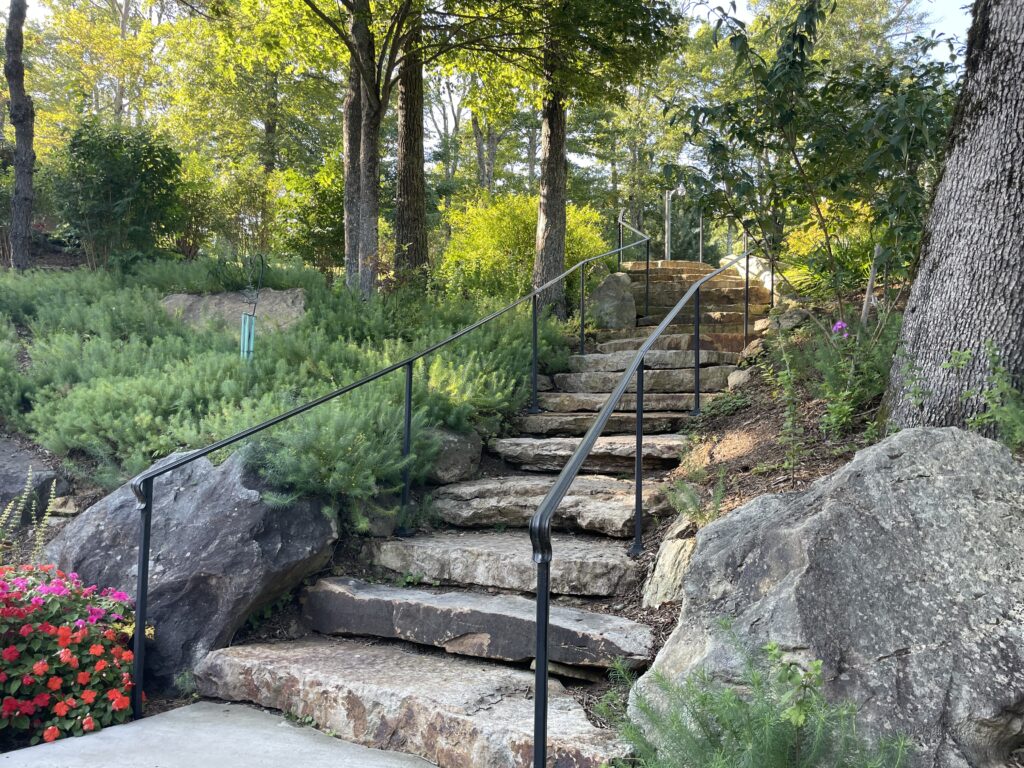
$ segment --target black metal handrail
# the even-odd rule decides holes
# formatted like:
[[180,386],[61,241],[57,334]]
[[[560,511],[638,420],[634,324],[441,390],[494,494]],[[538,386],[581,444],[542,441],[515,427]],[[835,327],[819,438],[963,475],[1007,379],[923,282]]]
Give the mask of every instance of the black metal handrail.
[[[131,487],[138,502],[137,509],[142,516],[138,542],[138,561],[132,674],[135,684],[131,692],[133,717],[141,717],[143,710],[142,692],[145,668],[145,632],[148,610],[149,555],[155,479],[248,438],[401,369],[405,371],[404,411],[402,455],[407,458],[411,451],[413,373],[415,363],[460,338],[529,301],[532,306],[531,412],[538,412],[539,296],[579,270],[581,274],[580,285],[580,352],[584,351],[586,267],[593,262],[616,255],[621,266],[621,255],[629,249],[646,244],[649,265],[650,236],[628,227],[642,237],[638,240],[622,245],[622,222],[620,214],[617,248],[578,262],[554,278],[513,302],[423,350],[347,385],[327,393],[277,416],[166,463],[146,470],[131,481]],[[408,504],[411,486],[408,462],[403,471],[402,507]]]
[[[700,411],[700,290],[702,285],[746,258],[749,270],[749,249],[722,266],[698,279],[668,313],[640,347],[579,444],[531,519],[529,529],[537,571],[535,682],[534,767],[541,768],[547,765],[548,644],[550,604],[550,568],[553,557],[551,534],[553,517],[589,455],[634,376],[636,376],[636,434],[634,538],[630,554],[637,557],[642,551],[643,510],[642,505],[644,359],[657,340],[672,323],[686,304],[694,297],[694,329],[692,346],[694,355],[694,414]],[[744,301],[744,338],[747,334],[749,296],[749,277],[745,280]]]

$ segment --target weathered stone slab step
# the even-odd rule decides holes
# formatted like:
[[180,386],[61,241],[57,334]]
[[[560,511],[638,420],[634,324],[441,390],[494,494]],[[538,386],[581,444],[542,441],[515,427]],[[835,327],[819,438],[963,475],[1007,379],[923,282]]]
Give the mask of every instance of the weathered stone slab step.
[[[709,326],[714,330],[719,330],[721,326],[731,326],[738,327],[742,333],[743,323],[743,316],[742,305],[731,305],[713,309],[702,309],[701,316],[701,324]],[[642,325],[659,324],[673,308],[673,305],[659,306],[652,304],[648,309],[647,314],[638,317],[637,324]],[[693,314],[690,307],[686,306],[676,317],[676,324],[688,323],[692,332]],[[760,312],[754,311],[759,308],[752,305],[748,321],[752,329],[755,321],[767,315],[767,306]],[[643,308],[641,304],[638,309],[638,312]]]
[[[557,390],[565,392],[585,392],[589,393],[612,392],[622,375],[616,372],[558,373],[554,377]],[[671,393],[692,392],[694,387],[694,373],[692,368],[684,369],[666,369],[645,371],[644,376],[645,393]],[[722,391],[726,389],[729,374],[737,368],[731,364],[701,368],[701,392]],[[635,393],[635,375],[627,390]]]
[[[522,663],[529,662],[535,657],[536,601],[515,595],[492,595],[470,592],[431,592],[370,583],[350,578],[321,579],[304,593],[303,612],[314,631],[327,635],[372,636],[443,648],[448,653]],[[648,664],[653,655],[653,635],[648,627],[628,619],[554,604],[550,610],[550,660],[560,664],[609,668],[620,658],[633,669]]]
[[[583,393],[551,392],[539,394],[539,406],[546,411],[560,413],[596,412],[602,408],[608,398],[608,393]],[[644,402],[645,408],[655,412],[688,412],[693,410],[693,393],[666,394],[662,393],[645,393]],[[636,398],[634,394],[624,394],[614,409],[618,412],[635,412]],[[702,393],[702,404],[717,396],[715,393]]]
[[[631,365],[635,357],[635,352],[623,351],[570,356],[568,363],[570,371],[575,373],[596,372],[621,372]],[[694,352],[690,350],[651,350],[644,358],[646,369],[681,369],[692,367],[694,363]],[[714,350],[702,350],[700,358],[701,366],[724,365],[734,365],[739,363],[739,354]]]
[[[702,275],[715,271],[718,267],[707,263],[681,259],[668,260],[652,259],[649,264],[650,270],[664,270],[678,273],[683,272],[689,272]],[[642,259],[634,261],[623,261],[621,265],[622,271],[631,272],[644,272],[648,267],[648,263]]]
[[[649,336],[651,328],[633,328],[616,331],[602,331],[596,336],[600,340],[596,348],[598,353],[612,353],[639,349]],[[739,353],[745,346],[743,332],[737,334],[727,333],[701,333],[701,350],[719,350]],[[656,339],[652,349],[659,350],[688,350],[693,348],[693,333],[666,333]]]
[[[567,437],[563,438],[504,438],[491,441],[489,449],[507,462],[531,471],[554,472],[560,471],[580,443],[580,438]],[[600,436],[583,468],[583,472],[630,472],[634,471],[635,439],[631,436]],[[654,435],[645,438],[643,445],[644,469],[669,469],[679,464],[681,452],[688,447],[687,439],[677,435]]]
[[[524,414],[515,418],[513,422],[520,434],[542,436],[583,436],[594,422],[596,414],[592,412],[566,413],[552,413]],[[674,412],[644,411],[644,435],[651,435],[678,432],[692,417],[690,413]],[[618,435],[635,434],[636,426],[635,414],[620,412],[611,415],[602,433],[606,435]]]
[[[485,527],[489,526],[526,527],[555,480],[554,476],[518,475],[478,479],[439,487],[432,495],[432,509],[446,523],[461,527]],[[558,509],[554,521],[555,527],[589,531],[615,537],[632,536],[635,501],[635,487],[631,481],[599,475],[582,475],[576,479]],[[643,496],[645,512],[656,515],[668,512],[667,504],[659,492],[647,485]]]
[[[717,334],[740,335],[744,334],[744,327],[742,319],[738,322],[711,321],[702,319],[701,326],[701,336],[704,337],[706,333]],[[641,333],[645,331],[650,332],[664,320],[664,315],[657,317],[644,316],[637,319],[637,326]],[[680,334],[688,331],[692,333],[694,326],[692,321],[688,322],[684,320],[669,325],[664,334]],[[756,336],[755,322],[761,319],[751,316],[747,330],[751,337]],[[632,335],[636,334],[637,330],[633,329]]]
[[[534,592],[536,585],[536,566],[533,560],[530,540],[524,531],[504,532],[444,532],[401,539],[376,541],[369,545],[373,564],[403,574],[414,575],[427,581],[448,584],[474,585],[523,592]],[[625,543],[603,537],[556,534],[553,538],[553,547],[556,553],[551,565],[551,588],[554,593],[584,596],[607,596],[624,593],[636,583],[635,562],[627,556]]]
[[[706,284],[701,287],[701,304],[709,308],[716,305],[736,305],[743,307],[745,292],[743,286],[710,286]],[[689,289],[691,283],[683,282],[661,282],[651,281],[649,288],[649,300],[652,305],[673,305],[679,301]],[[767,306],[770,300],[770,291],[759,284],[750,288],[750,307]],[[642,306],[648,293],[648,286],[643,281],[632,283],[631,289],[637,306]]]
[[[199,692],[204,696],[231,701],[246,701],[311,720],[343,739],[374,748],[399,751],[420,756],[443,768],[527,768],[532,765],[533,675],[509,666],[429,652],[400,644],[369,644],[354,639],[313,638],[281,643],[236,646],[212,652],[198,665],[195,675]],[[549,748],[552,757],[549,766],[595,768],[627,753],[611,731],[598,729],[589,722],[584,711],[559,682],[550,681]]]

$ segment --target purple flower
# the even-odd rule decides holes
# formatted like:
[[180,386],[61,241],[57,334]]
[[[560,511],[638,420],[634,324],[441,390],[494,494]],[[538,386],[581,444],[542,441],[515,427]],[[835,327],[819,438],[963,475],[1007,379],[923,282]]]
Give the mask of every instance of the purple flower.
[[838,320],[832,327],[832,332],[835,334],[841,334],[843,338],[849,338],[849,334],[847,330],[848,326],[843,320]]

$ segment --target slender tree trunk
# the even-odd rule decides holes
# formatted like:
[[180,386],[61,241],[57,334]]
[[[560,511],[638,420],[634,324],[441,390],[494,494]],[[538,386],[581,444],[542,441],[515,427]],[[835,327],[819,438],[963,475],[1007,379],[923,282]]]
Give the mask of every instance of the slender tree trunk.
[[[903,352],[894,363],[888,398],[890,420],[895,426],[936,425],[962,426],[985,408],[977,393],[986,387],[991,373],[984,347],[994,345],[1002,363],[1021,387],[1024,374],[1024,253],[1019,235],[1024,228],[1024,191],[1020,170],[1024,165],[1024,61],[1020,53],[1024,32],[1024,4],[1019,0],[977,0],[968,41],[966,75],[953,121],[944,171],[937,187],[922,246],[920,264],[904,319],[901,337]],[[963,351],[970,353],[970,362],[963,363]]]
[[23,31],[26,13],[26,0],[11,0],[5,41],[6,55],[4,70],[10,94],[10,118],[15,130],[15,142],[14,163],[15,175],[11,206],[11,218],[10,235],[12,267],[22,270],[29,265],[30,257],[31,224],[34,199],[33,178],[35,161],[34,142],[34,106],[31,98],[26,92],[24,78],[23,48],[24,44]]
[[[567,158],[566,153],[566,113],[563,94],[554,90],[544,100],[542,112],[540,175],[540,195],[536,241],[536,254],[533,275],[533,284],[536,289],[560,274],[565,268]],[[564,284],[560,283],[545,291],[541,298],[542,305],[552,307],[557,316],[565,317]]]
[[537,164],[538,138],[536,125],[530,125],[527,134],[527,175],[530,188],[532,189],[536,181],[537,176],[536,172]]
[[343,218],[346,284],[350,290],[358,290],[359,286],[360,208],[361,195],[360,190],[361,129],[362,119],[362,87],[361,76],[354,66],[350,66],[348,77],[348,88],[343,108],[344,124],[344,214]]
[[359,234],[359,288],[364,297],[369,297],[376,290],[379,270],[379,229],[380,191],[379,150],[381,119],[380,104],[373,104],[364,82],[362,106],[360,175]]
[[418,29],[409,37],[399,75],[397,185],[395,221],[396,250],[395,257],[396,274],[408,277],[427,265],[428,257],[426,214],[426,185],[424,167],[424,125],[423,66],[418,49],[420,38]]
[[498,146],[501,138],[489,123],[485,131],[475,113],[471,116],[471,120],[476,149],[477,163],[477,176],[478,186],[490,192],[494,191],[495,171],[496,159]]
[[476,156],[477,186],[482,189],[487,189],[486,162],[484,136],[477,113],[471,113],[471,125],[475,144]]

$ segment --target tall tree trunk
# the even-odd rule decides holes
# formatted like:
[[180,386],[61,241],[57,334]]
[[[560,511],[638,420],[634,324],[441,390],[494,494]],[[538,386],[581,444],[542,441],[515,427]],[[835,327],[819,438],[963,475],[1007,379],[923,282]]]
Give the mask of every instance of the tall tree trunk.
[[527,130],[527,172],[529,187],[532,189],[536,180],[537,154],[538,144],[537,129],[535,125],[531,124]]
[[[1020,171],[1024,164],[1024,62],[1019,49],[1024,36],[1024,4],[1019,0],[977,0],[968,41],[965,79],[953,121],[944,171],[937,187],[922,246],[920,263],[901,330],[903,353],[894,363],[888,398],[890,422],[899,427],[922,425],[963,425],[985,408],[977,393],[987,387],[990,371],[984,347],[993,344],[1003,364],[1020,386],[1024,371],[1024,293],[1021,289],[1024,261],[1019,234],[1024,225],[1024,191]],[[949,365],[961,350],[972,356],[965,366]]]
[[362,106],[360,175],[359,234],[359,288],[364,297],[369,297],[376,290],[379,270],[379,233],[380,161],[379,151],[381,119],[381,107],[368,94],[368,89],[364,82]]
[[343,109],[344,123],[344,214],[343,219],[346,284],[350,290],[358,290],[359,286],[360,208],[360,160],[361,156],[362,90],[361,76],[355,66],[350,66],[348,74],[348,87]]
[[[566,152],[566,113],[563,94],[555,90],[545,97],[542,110],[540,177],[540,195],[536,241],[536,253],[533,274],[533,286],[537,288],[559,275],[565,267],[567,157]],[[565,317],[564,281],[543,292],[541,299],[542,305],[552,307],[558,317]]]
[[395,223],[396,248],[395,259],[396,274],[408,277],[426,266],[428,257],[426,214],[426,186],[424,166],[424,121],[423,66],[419,50],[420,35],[418,28],[409,36],[399,74],[397,184]]
[[30,263],[31,224],[34,199],[33,178],[35,161],[34,142],[34,105],[25,88],[23,54],[24,41],[23,32],[27,5],[26,0],[11,0],[5,41],[6,53],[4,68],[10,95],[10,118],[15,130],[15,142],[14,163],[15,175],[11,206],[11,218],[10,235],[12,267],[24,270]]
[[493,193],[494,188],[496,159],[498,146],[501,138],[495,131],[492,125],[488,124],[486,130],[484,130],[478,117],[474,112],[471,117],[472,126],[476,148],[477,164],[477,179],[479,187]]

